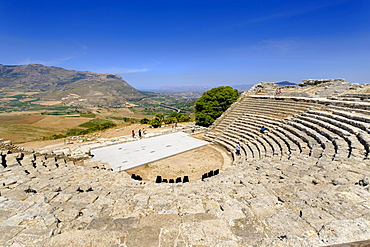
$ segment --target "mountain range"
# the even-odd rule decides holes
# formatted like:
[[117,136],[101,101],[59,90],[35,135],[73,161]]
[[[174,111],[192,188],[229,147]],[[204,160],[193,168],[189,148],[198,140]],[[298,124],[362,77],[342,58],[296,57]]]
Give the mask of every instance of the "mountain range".
[[17,97],[32,100],[34,104],[38,101],[48,101],[59,102],[63,105],[76,106],[107,106],[112,107],[123,106],[127,104],[127,100],[138,100],[145,97],[143,93],[131,86],[124,80],[120,76],[112,74],[101,74],[84,71],[67,70],[62,68],[37,64],[32,64],[28,65],[0,65],[0,97],[4,102],[4,98],[14,97],[14,95],[21,95]]

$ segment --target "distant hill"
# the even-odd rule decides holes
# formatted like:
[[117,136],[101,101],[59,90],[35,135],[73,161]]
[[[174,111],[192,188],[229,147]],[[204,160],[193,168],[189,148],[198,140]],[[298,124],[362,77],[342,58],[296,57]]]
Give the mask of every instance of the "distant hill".
[[280,82],[276,82],[275,84],[283,86],[292,85],[297,85],[297,83],[295,83],[287,81],[282,81]]
[[[198,93],[202,93],[211,89],[212,89],[212,87],[206,86],[196,86],[192,85],[194,86],[165,86],[158,88],[160,89],[143,90],[146,91],[161,93],[182,93],[189,92]],[[250,89],[255,84],[244,84],[240,85],[231,85],[231,87],[236,89],[240,91],[246,91]]]
[[61,68],[36,64],[28,65],[0,65],[0,97],[4,103],[8,99],[14,98],[21,99],[25,102],[30,101],[34,104],[51,101],[55,103],[60,102],[61,105],[70,106],[106,106],[113,107],[126,105],[128,100],[138,100],[145,97],[142,93],[131,86],[124,80],[120,76],[112,74],[100,74],[91,72],[68,70]]
[[189,85],[191,86],[163,86],[156,90],[154,90],[154,92],[163,93],[167,93],[172,92],[170,93],[187,92],[204,92],[212,88],[208,87],[209,86],[195,86]]

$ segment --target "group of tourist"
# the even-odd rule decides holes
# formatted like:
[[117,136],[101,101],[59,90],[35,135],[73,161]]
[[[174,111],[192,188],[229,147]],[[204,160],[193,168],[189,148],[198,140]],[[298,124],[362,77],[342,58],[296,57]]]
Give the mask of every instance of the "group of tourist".
[[278,96],[282,94],[281,88],[277,88],[275,92],[275,96]]
[[[138,132],[138,138],[140,139],[145,136],[146,132],[146,130],[144,127],[143,129],[139,129]],[[132,138],[136,139],[134,138],[136,138],[135,130],[132,130]]]

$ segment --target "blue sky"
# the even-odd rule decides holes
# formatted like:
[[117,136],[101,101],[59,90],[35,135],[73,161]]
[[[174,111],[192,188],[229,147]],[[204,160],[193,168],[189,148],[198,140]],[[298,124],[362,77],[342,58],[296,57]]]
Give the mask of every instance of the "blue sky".
[[277,81],[287,80],[295,82],[311,78],[344,78],[351,82],[370,82],[370,0],[256,0],[252,1],[214,0],[146,0],[107,0],[103,1],[83,0],[44,1],[40,0],[0,0],[0,64],[12,65],[36,63],[76,70],[119,74],[130,84],[138,89],[153,89],[168,85],[175,86],[189,85],[208,86],[254,84],[263,81]]

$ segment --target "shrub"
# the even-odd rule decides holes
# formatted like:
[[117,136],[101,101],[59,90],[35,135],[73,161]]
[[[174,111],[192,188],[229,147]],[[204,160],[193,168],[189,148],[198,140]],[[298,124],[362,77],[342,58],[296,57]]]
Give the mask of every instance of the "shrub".
[[143,124],[148,124],[150,120],[148,118],[144,118],[140,120],[140,123]]
[[151,119],[149,123],[153,128],[157,128],[162,126],[162,121],[159,119],[155,117],[154,119],[153,117],[152,121]]

